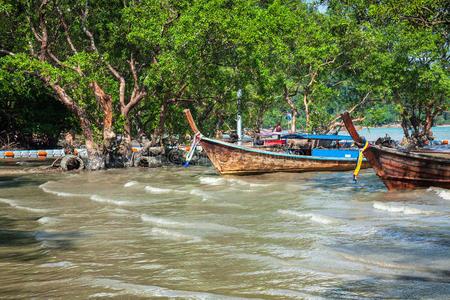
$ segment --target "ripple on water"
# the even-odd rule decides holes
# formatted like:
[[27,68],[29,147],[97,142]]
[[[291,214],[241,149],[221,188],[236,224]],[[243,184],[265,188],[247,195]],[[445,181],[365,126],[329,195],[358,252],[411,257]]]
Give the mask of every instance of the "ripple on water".
[[63,192],[55,191],[46,187],[48,184],[53,183],[50,181],[40,185],[39,188],[45,192],[51,194],[62,197],[88,197],[91,195],[87,194],[82,194]]
[[188,228],[190,229],[194,229],[198,231],[214,231],[230,233],[237,232],[247,232],[247,230],[230,226],[223,225],[214,223],[200,222],[185,222],[175,221],[167,218],[157,217],[150,216],[146,214],[142,214],[141,218],[143,222],[149,223],[158,227],[173,228],[180,228],[184,229]]
[[38,222],[39,223],[43,225],[52,225],[58,223],[59,219],[58,217],[52,216],[45,216],[43,217],[42,217],[37,220]]
[[131,181],[126,183],[125,182],[124,187],[130,187],[135,185],[139,183],[135,181]]
[[[13,298],[44,298],[50,294],[56,298],[132,298],[226,299],[217,293],[245,298],[302,299],[374,298],[419,299],[445,299],[449,293],[448,276],[448,216],[450,211],[447,190],[436,188],[393,193],[387,191],[374,172],[364,173],[357,185],[351,183],[351,174],[335,173],[274,174],[250,176],[218,176],[213,168],[194,167],[187,170],[180,168],[164,168],[153,171],[133,168],[120,170],[93,172],[75,176],[68,174],[48,174],[44,177],[26,176],[21,184],[1,186],[0,209],[4,210],[1,220],[5,226],[1,233],[4,270],[1,276],[8,285],[0,286],[0,294]],[[240,209],[230,209],[223,206],[235,206]],[[51,178],[54,182],[41,183]],[[54,279],[69,278],[64,282]]]
[[81,277],[82,281],[92,287],[101,287],[117,291],[121,291],[121,295],[130,295],[140,297],[154,297],[177,298],[207,299],[236,299],[233,297],[228,297],[223,295],[211,293],[190,291],[176,290],[158,286],[148,285],[143,285],[125,282],[120,280],[104,278],[94,278],[89,276]]
[[174,221],[162,218],[154,217],[144,214],[141,217],[142,221],[153,224],[153,225],[166,227],[173,228],[183,228],[188,227],[188,223]]
[[19,204],[17,200],[8,199],[0,198],[0,202],[3,203],[7,204],[12,207],[16,209],[21,210],[29,211],[35,213],[45,213],[49,211],[47,209],[33,208],[24,206]]
[[241,185],[253,187],[266,187],[272,185],[269,183],[255,183],[246,181],[241,179],[231,178],[226,178],[227,181],[231,183]]
[[279,213],[286,215],[293,216],[302,219],[309,219],[310,221],[324,225],[333,225],[340,224],[343,222],[342,221],[323,215],[315,213],[301,213],[296,211],[288,210],[279,210]]
[[203,241],[200,237],[193,235],[181,233],[177,231],[165,229],[163,228],[153,227],[151,233],[156,236],[163,237],[173,240],[178,241],[199,242]]
[[65,267],[65,268],[69,267],[73,267],[76,266],[72,263],[68,261],[63,261],[59,262],[51,263],[41,264],[40,267],[47,268],[56,268]]
[[202,201],[206,201],[210,199],[212,195],[209,193],[208,192],[197,189],[193,189],[188,193],[194,196],[197,196],[202,198]]
[[418,215],[422,214],[427,215],[436,214],[436,212],[432,211],[424,210],[409,206],[404,205],[390,204],[379,202],[374,202],[373,205],[374,208],[380,210],[391,212],[400,213],[407,215]]
[[148,185],[143,189],[148,192],[154,194],[167,194],[172,192],[176,192],[176,191],[172,189],[161,188],[153,187]]
[[199,178],[200,184],[209,185],[220,185],[224,183],[226,183],[225,182],[224,178],[220,177],[201,177]]
[[121,206],[134,206],[137,204],[135,203],[130,201],[114,199],[101,196],[97,195],[92,195],[90,198],[91,200],[102,203],[106,203]]

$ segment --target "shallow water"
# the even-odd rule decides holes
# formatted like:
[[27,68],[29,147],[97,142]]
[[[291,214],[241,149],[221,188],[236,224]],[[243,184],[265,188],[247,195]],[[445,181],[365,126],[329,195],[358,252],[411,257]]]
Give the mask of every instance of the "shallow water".
[[125,299],[148,298],[171,299],[236,299],[247,298],[270,299],[387,299],[444,299],[450,296],[450,223],[450,191],[436,188],[389,193],[372,170],[362,170],[357,184],[352,182],[352,172],[284,173],[237,177],[219,177],[213,167],[179,168],[112,170],[88,173],[0,176],[0,299],[75,299]]

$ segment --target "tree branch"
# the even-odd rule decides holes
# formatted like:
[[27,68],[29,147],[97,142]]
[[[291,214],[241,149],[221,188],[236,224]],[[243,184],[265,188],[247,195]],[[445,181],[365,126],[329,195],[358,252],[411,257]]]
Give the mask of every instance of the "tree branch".
[[79,74],[80,76],[85,77],[85,76],[80,67],[80,66],[77,67],[69,66],[60,61],[52,52],[50,48],[49,49],[48,47],[47,52],[49,56],[54,62],[63,67],[66,68],[73,70]]
[[2,53],[13,56],[16,54],[12,52],[5,49],[0,49],[0,53]]
[[39,60],[44,61],[45,59],[45,54],[47,49],[48,43],[48,36],[47,29],[44,18],[44,13],[43,11],[48,3],[48,0],[43,0],[39,8],[38,13],[40,28],[42,32],[41,39],[41,49],[40,53],[38,57]]
[[[341,127],[344,125],[343,122],[336,122],[342,117],[339,115],[328,123],[326,126],[326,132],[328,132],[339,126]],[[371,100],[368,99],[369,96],[372,92],[372,90],[370,90],[359,103],[355,105],[349,110],[348,111],[350,114],[357,108],[363,105],[367,102]],[[359,118],[354,120],[356,123],[356,121],[360,121],[365,119],[365,116],[364,118]]]
[[62,25],[63,26],[67,41],[72,51],[76,54],[78,53],[72,42],[68,29],[68,27],[65,21],[61,10],[59,6],[56,2],[56,0],[54,0],[54,4],[58,12],[60,21]]
[[[25,9],[25,15],[31,29],[36,39],[41,42],[42,41],[42,37],[38,34],[31,21],[31,19],[29,15]],[[28,8],[32,9],[31,8],[29,1],[30,0],[27,0]]]
[[[125,105],[125,81],[123,77],[118,73],[118,71],[113,68],[110,64],[106,62],[102,59],[102,60],[105,64],[109,70],[119,81],[119,100],[122,107],[126,106]],[[92,50],[95,51],[101,58],[101,54],[97,49],[93,35],[88,29],[86,25],[87,15],[88,17],[89,11],[89,5],[88,7],[89,2],[90,1],[86,0],[85,6],[85,10],[83,11],[82,22],[82,26],[83,30],[90,40]]]

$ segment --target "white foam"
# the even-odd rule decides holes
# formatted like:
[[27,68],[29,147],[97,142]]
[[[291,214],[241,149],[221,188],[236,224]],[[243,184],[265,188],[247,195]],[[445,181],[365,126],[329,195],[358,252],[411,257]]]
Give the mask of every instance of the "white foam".
[[438,188],[436,188],[432,187],[428,189],[428,191],[432,191],[434,192],[440,197],[446,200],[450,200],[450,191],[446,190],[445,190]]
[[391,205],[384,203],[379,202],[375,202],[374,201],[373,206],[375,209],[387,211],[391,212],[402,213],[407,215],[428,214],[433,214],[436,212],[431,211],[423,210],[415,208],[402,205]]
[[128,206],[133,205],[135,204],[129,201],[118,200],[116,199],[107,198],[97,195],[92,195],[90,198],[91,200],[102,203],[107,203],[122,206]]
[[67,261],[60,261],[62,262],[53,263],[41,264],[40,267],[69,267],[74,265],[71,262]]
[[[94,278],[90,276],[85,276],[80,279],[89,286],[98,287],[119,291],[120,294],[110,293],[102,293],[100,294],[123,295],[130,295],[138,297],[155,298],[155,297],[173,299],[177,298],[190,299],[235,299],[237,298],[211,293],[190,291],[174,290],[163,287],[130,283],[115,279],[101,278]],[[99,293],[94,295],[100,295]]]
[[450,200],[450,191],[446,191],[442,190],[438,192],[438,195],[442,198],[446,200]]
[[393,269],[404,270],[408,270],[421,271],[421,268],[414,266],[398,264],[390,261],[385,260],[387,261],[373,259],[364,257],[360,257],[346,253],[337,252],[342,256],[342,257],[350,261],[355,262],[361,263],[367,265],[371,265],[383,268]]
[[149,223],[158,227],[173,228],[188,228],[200,230],[214,231],[227,232],[241,232],[247,230],[235,228],[236,227],[228,226],[213,223],[183,222],[176,221],[164,218],[150,216],[146,214],[142,214],[141,217],[142,221]]
[[64,192],[60,192],[52,190],[46,187],[45,186],[50,183],[50,181],[40,185],[39,188],[41,188],[44,192],[56,195],[62,197],[85,197],[90,196],[87,194],[77,194]]
[[57,223],[58,219],[55,217],[50,217],[44,216],[46,217],[42,217],[37,220],[37,222],[44,225],[47,224],[53,224]]
[[187,241],[200,242],[202,238],[191,235],[184,234],[174,231],[155,227],[153,228],[152,229],[152,234],[160,236],[168,237],[167,238],[179,241]]
[[40,213],[44,213],[48,211],[49,210],[44,209],[32,208],[19,205],[16,201],[9,199],[0,198],[0,202],[7,204],[16,209],[29,211],[31,212]]
[[210,185],[219,185],[224,183],[224,179],[220,177],[200,177],[199,179],[201,184]]
[[202,197],[202,200],[205,201],[209,199],[209,197],[207,193],[203,191],[195,189],[192,189],[190,192],[191,195]]
[[150,186],[145,186],[145,190],[150,193],[155,194],[165,194],[175,191],[171,189],[158,188]]
[[103,293],[99,293],[93,294],[88,296],[88,298],[96,298],[94,299],[103,298],[111,298],[121,296],[125,294],[124,292],[113,293],[109,293],[101,292]]
[[126,183],[125,182],[124,187],[130,187],[135,185],[138,183],[135,181],[131,181]]
[[338,224],[341,222],[331,217],[313,213],[302,213],[294,211],[288,210],[279,210],[278,212],[282,214],[287,215],[294,216],[303,219],[308,219],[313,222],[322,224],[327,225],[334,224]]
[[153,224],[153,225],[166,227],[173,228],[182,228],[187,227],[187,224],[162,218],[154,217],[149,216],[145,214],[144,213],[141,217],[142,221]]
[[240,179],[232,178],[227,178],[227,181],[231,183],[235,183],[241,185],[246,185],[252,187],[263,187],[271,185],[269,184],[261,184],[248,182]]

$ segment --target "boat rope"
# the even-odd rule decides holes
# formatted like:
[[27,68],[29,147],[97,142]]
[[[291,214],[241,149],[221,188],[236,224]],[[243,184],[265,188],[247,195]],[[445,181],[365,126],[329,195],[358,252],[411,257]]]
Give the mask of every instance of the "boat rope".
[[363,158],[363,153],[367,148],[367,147],[371,145],[366,141],[364,146],[360,151],[358,155],[357,161],[354,173],[353,174],[353,179],[356,183],[357,181],[357,177],[361,167]]
[[188,154],[186,158],[186,162],[184,166],[186,168],[188,167],[189,163],[193,156],[195,151],[196,147],[201,139],[201,135],[200,132],[199,132],[194,135],[193,143],[192,141],[192,143]]

